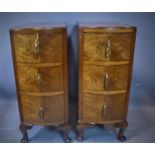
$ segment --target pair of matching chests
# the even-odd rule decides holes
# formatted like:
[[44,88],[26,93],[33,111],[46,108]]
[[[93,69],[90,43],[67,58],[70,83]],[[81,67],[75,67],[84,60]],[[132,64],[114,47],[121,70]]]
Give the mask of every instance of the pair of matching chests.
[[[83,131],[85,127],[89,127],[93,125],[97,125],[112,124],[114,128],[118,128],[117,138],[122,141],[126,139],[124,135],[124,130],[128,127],[127,118],[128,105],[131,77],[133,60],[136,31],[136,27],[111,23],[79,23],[78,28],[78,44],[79,48],[78,55],[78,65],[79,77],[77,82],[79,86],[78,91],[78,118],[75,130],[76,136],[79,141],[83,140]],[[21,142],[28,142],[28,137],[27,130],[32,128],[33,125],[54,126],[61,132],[62,137],[65,142],[70,142],[71,140],[68,135],[72,128],[69,120],[70,115],[68,97],[68,78],[67,41],[67,28],[65,24],[53,24],[46,26],[31,26],[14,28],[10,30],[11,42],[17,94],[20,116],[21,121],[20,128],[23,135]]]

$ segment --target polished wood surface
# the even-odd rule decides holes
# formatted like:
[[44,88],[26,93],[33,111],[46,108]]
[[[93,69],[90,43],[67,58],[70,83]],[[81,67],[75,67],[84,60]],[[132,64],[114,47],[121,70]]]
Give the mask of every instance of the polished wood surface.
[[[97,24],[94,26],[86,24],[80,24],[79,27],[79,120],[83,121],[82,114],[83,111],[82,106],[84,104],[83,99],[83,93],[106,95],[113,94],[126,93],[128,99],[130,84],[129,86],[129,82],[131,77],[131,69],[133,57],[133,46],[135,31],[135,27],[125,26],[126,27],[121,26],[113,25],[109,27],[107,25],[109,24],[101,24]],[[111,41],[111,54],[107,59],[103,53],[105,49],[104,45],[108,39]],[[105,81],[104,79],[106,73],[108,76],[108,84],[106,89],[104,85]],[[124,102],[126,106],[125,113],[127,113],[128,102],[126,98]],[[92,29],[92,31],[88,32],[85,31],[86,28]],[[123,30],[123,32],[118,32],[118,28]],[[99,50],[102,44],[103,49]],[[104,29],[105,33],[100,29]],[[110,29],[112,33],[109,33]],[[93,33],[96,31],[98,33]],[[130,28],[130,32],[128,31]],[[107,31],[108,33],[106,33],[106,29]],[[114,33],[114,31],[118,33]],[[119,51],[117,54],[117,50]]]
[[87,65],[99,66],[103,66],[101,65],[105,66],[118,65],[125,65],[130,64],[130,61],[84,61],[84,64]]
[[67,37],[66,26],[60,25],[62,26],[58,27],[54,24],[53,26],[42,26],[42,25],[35,27],[31,26],[25,27],[19,27],[11,29],[10,32],[14,68],[18,101],[21,122],[20,129],[23,135],[21,142],[28,142],[28,136],[27,131],[30,125],[48,125],[61,126],[62,135],[65,142],[69,142],[71,141],[68,135],[71,128],[67,127],[69,126],[68,97],[68,75],[67,54]]
[[111,33],[115,34],[120,33],[127,33],[131,32],[136,31],[136,27],[134,26],[132,26],[130,25],[117,22],[80,22],[78,25],[80,29],[83,29],[83,32],[90,33],[88,32],[103,33],[108,33],[112,34]]
[[54,67],[34,67],[29,65],[23,64],[17,65],[18,70],[18,74],[19,84],[20,91],[31,92],[54,92],[63,91],[63,68],[62,66]]
[[54,33],[60,33],[58,32],[62,33],[66,30],[67,24],[65,23],[28,23],[26,24],[22,25],[24,24],[11,28],[10,32],[11,31],[17,33],[30,33],[35,31],[44,32],[50,32],[52,31]]
[[[62,46],[62,36],[61,32],[60,34],[58,33],[54,34],[50,32],[51,33],[42,33],[34,32],[30,34],[14,34],[13,39],[13,40],[15,47],[16,60],[17,62],[30,63],[36,63],[61,62],[63,61]],[[38,34],[39,50],[39,54],[38,58],[35,58],[35,42],[37,34]]]
[[79,28],[84,28],[84,29],[88,28],[92,29],[90,28],[94,28],[94,30],[97,30],[101,28],[102,29],[108,29],[112,31],[113,30],[117,31],[118,27],[120,29],[124,29],[125,32],[129,32],[127,31],[130,30],[133,32],[133,29],[136,29],[136,27],[128,24],[116,22],[117,21],[109,21],[105,22],[101,21],[103,22],[99,21],[94,22],[88,21],[83,21],[78,23]]
[[100,95],[98,94],[102,95],[100,94],[105,95],[116,94],[127,93],[127,90],[119,90],[115,91],[117,90],[113,91],[97,91],[91,90],[93,91],[83,90],[83,93],[93,94],[97,94]]
[[[117,65],[111,66],[90,66],[84,65],[83,74],[83,90],[93,91],[104,91],[102,90],[108,91],[112,91],[123,90],[127,88],[128,76],[129,70],[129,66],[127,65],[123,65],[115,66]],[[106,89],[105,86],[105,75],[108,75],[107,83],[108,82]]]
[[26,95],[39,96],[53,96],[65,94],[63,91],[58,91],[60,92],[43,92],[39,93],[25,92],[20,92],[21,95],[24,95],[22,94]]
[[[84,60],[87,61],[114,61],[129,60],[130,56],[131,40],[131,33],[114,34],[98,33],[100,34],[92,33],[85,33],[84,36]],[[106,55],[107,41],[110,41],[111,45],[111,53],[110,58],[106,58]]]
[[[83,103],[82,107],[83,111],[82,110],[83,120],[84,120],[91,123],[101,123],[102,125],[103,121],[105,124],[106,122],[111,121],[123,120],[127,117],[125,117],[126,114],[124,109],[126,108],[126,104],[124,104],[126,96],[126,94],[108,95],[100,95],[84,94],[83,97]],[[104,110],[104,105],[106,106]]]
[[83,23],[79,23],[79,74],[79,100],[77,132],[77,140],[83,140],[83,129],[90,124],[112,124],[119,129],[117,138],[122,141],[126,139],[123,133],[127,127],[128,123],[127,122],[128,102],[129,98],[131,78],[133,60],[135,41],[136,31],[136,27],[122,24],[114,23],[93,23],[85,22]]
[[[51,124],[51,125],[56,123],[61,124],[65,123],[64,117],[65,113],[65,109],[64,96],[62,95],[52,96],[43,96],[45,97],[40,96],[22,95],[21,94],[22,108],[24,120],[23,121],[27,123],[33,124],[37,124],[44,125]],[[42,107],[42,115],[44,116],[40,116],[41,110]]]

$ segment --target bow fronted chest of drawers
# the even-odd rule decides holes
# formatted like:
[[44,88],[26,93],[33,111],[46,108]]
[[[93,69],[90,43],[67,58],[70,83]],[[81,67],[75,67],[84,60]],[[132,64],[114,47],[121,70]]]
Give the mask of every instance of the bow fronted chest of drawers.
[[128,126],[127,119],[128,104],[131,78],[133,60],[135,41],[136,32],[136,28],[132,26],[125,25],[114,23],[80,23],[78,28],[79,30],[79,101],[77,133],[77,139],[82,141],[83,137],[83,128],[91,125],[92,124],[113,124],[114,127],[119,128],[118,134],[117,136],[119,140],[123,141],[126,139],[123,133]]
[[23,134],[22,142],[27,142],[28,140],[27,130],[31,128],[33,124],[34,125],[49,125],[57,126],[58,129],[63,132],[64,141],[69,142],[70,140],[68,136],[68,133],[70,129],[69,125],[68,104],[68,80],[67,57],[67,42],[66,25],[64,24],[58,25],[53,24],[46,26],[29,26],[10,29],[10,33],[12,46],[12,51],[16,83],[18,102],[21,121],[20,129]]

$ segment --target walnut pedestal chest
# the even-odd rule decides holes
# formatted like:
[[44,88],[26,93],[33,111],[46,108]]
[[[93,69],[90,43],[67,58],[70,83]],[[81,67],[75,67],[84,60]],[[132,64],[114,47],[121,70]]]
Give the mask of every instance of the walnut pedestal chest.
[[21,121],[20,129],[23,135],[22,142],[28,142],[28,137],[27,130],[31,128],[33,124],[34,125],[55,126],[62,132],[63,138],[66,143],[70,141],[68,135],[70,128],[69,124],[68,103],[68,81],[67,58],[67,46],[66,25],[56,25],[52,24],[47,26],[28,26],[24,27],[14,28],[10,30],[14,68],[18,101],[20,115]]
[[79,105],[78,114],[77,137],[78,141],[83,139],[83,128],[90,126],[93,124],[101,125],[108,124],[112,124],[114,127],[119,129],[117,137],[119,140],[123,141],[127,138],[123,134],[128,125],[127,120],[128,103],[130,87],[132,68],[133,60],[136,29],[135,27],[129,26],[113,23],[80,23],[79,26]]

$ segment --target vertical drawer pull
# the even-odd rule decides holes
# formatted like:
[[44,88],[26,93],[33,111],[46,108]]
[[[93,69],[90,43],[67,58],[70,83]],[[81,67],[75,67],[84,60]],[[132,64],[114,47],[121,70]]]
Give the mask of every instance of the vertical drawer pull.
[[40,53],[39,48],[39,36],[37,32],[36,37],[34,44],[34,49],[35,47],[34,53],[34,57],[37,58],[38,58]]
[[111,54],[111,41],[107,41],[107,45],[105,53],[105,56],[106,58],[110,58]]
[[43,119],[44,117],[44,110],[42,106],[40,108],[39,115],[40,119]]
[[108,87],[108,83],[109,77],[107,73],[104,75],[104,89],[107,89]]
[[103,114],[105,117],[107,110],[107,105],[105,103],[103,106]]
[[37,77],[37,83],[38,87],[40,87],[41,81],[41,74],[38,74]]

